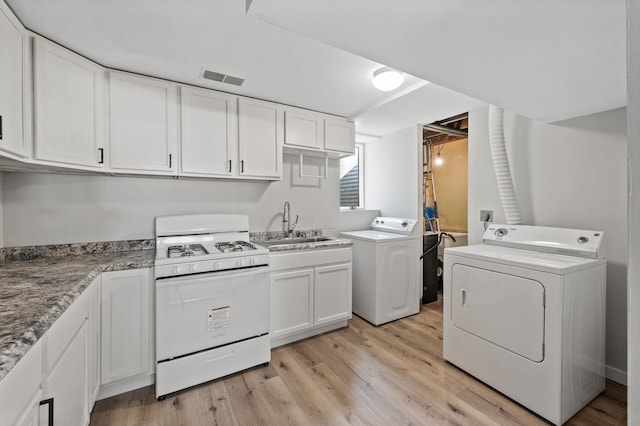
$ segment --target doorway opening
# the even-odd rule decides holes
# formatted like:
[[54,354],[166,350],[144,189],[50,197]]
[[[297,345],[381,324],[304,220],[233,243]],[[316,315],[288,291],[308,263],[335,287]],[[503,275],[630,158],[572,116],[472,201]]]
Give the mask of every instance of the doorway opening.
[[436,233],[444,232],[467,233],[467,200],[468,188],[467,184],[468,168],[468,112],[423,126],[423,231]]
[[423,264],[423,303],[429,303],[437,300],[438,295],[442,295],[443,282],[442,269],[444,248],[467,244],[468,193],[468,113],[464,113],[423,126],[422,166]]

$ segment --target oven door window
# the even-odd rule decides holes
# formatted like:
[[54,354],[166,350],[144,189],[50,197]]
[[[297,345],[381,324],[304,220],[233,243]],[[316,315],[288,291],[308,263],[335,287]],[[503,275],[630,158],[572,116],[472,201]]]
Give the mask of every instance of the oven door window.
[[269,267],[255,268],[158,280],[156,284],[156,340],[157,360],[161,361],[220,346],[267,333],[269,329]]

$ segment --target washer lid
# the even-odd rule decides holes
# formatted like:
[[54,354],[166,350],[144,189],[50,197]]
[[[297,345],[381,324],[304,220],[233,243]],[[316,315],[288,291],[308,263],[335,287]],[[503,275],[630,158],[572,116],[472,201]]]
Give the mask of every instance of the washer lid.
[[602,264],[606,264],[606,259],[592,259],[526,250],[495,246],[484,244],[473,245],[447,248],[444,249],[445,260],[448,255],[461,256],[479,260],[526,268],[556,274],[563,275],[587,268]]
[[380,242],[400,240],[411,239],[416,239],[420,236],[411,236],[378,231],[374,230],[363,230],[359,231],[342,232],[338,235],[345,238],[373,242]]

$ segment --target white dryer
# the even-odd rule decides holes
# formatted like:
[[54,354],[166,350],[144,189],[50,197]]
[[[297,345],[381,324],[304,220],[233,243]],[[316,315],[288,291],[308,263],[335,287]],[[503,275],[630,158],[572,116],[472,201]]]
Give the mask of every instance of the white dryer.
[[605,389],[605,335],[606,259],[598,258],[603,232],[518,225],[490,225],[483,237],[483,244],[444,249],[444,358],[555,424],[562,424]]
[[343,232],[339,236],[353,240],[353,285],[352,312],[375,325],[383,324],[401,318],[418,313],[420,309],[421,284],[420,261],[421,235],[411,235],[417,222],[415,219],[410,219],[387,217],[377,217],[371,224],[370,230]]

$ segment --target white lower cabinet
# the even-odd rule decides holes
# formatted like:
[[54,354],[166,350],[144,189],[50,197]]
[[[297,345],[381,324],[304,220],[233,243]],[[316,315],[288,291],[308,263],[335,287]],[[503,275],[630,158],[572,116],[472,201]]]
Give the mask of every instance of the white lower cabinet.
[[19,425],[31,425],[39,423],[39,412],[42,395],[41,383],[43,374],[43,343],[40,339],[8,373],[0,382],[0,426]]
[[351,247],[334,249],[272,253],[270,263],[271,271],[271,346],[275,347],[345,326],[351,317],[352,267],[352,258]]
[[[89,348],[88,328],[89,320],[89,288],[61,315],[42,338],[44,343],[44,378],[42,383],[43,393],[43,400],[48,402],[40,409],[40,419],[42,423],[58,425],[85,425],[89,423],[90,401],[90,396],[88,388]],[[53,405],[53,419],[48,419],[48,405]]]
[[153,314],[150,309],[153,295],[149,268],[123,271],[106,272],[96,278],[0,382],[0,426],[27,425],[87,425],[92,408],[98,396],[103,398],[154,383],[152,339]]
[[145,385],[153,383],[154,364],[153,357],[153,335],[152,307],[153,287],[151,282],[149,269],[103,272],[101,287],[102,300],[101,319],[101,382],[102,386],[99,397],[101,399]]
[[314,269],[303,269],[290,272],[276,273],[271,274],[271,328],[270,333],[272,338],[290,334],[309,329],[314,326],[313,303],[314,293],[313,289]]
[[43,400],[50,400],[53,405],[53,425],[88,425],[89,419],[87,381],[87,355],[88,351],[87,322],[86,317],[80,329],[61,355],[45,378]]
[[321,325],[337,321],[351,318],[352,312],[352,267],[351,262],[315,268],[314,279],[314,325]]

